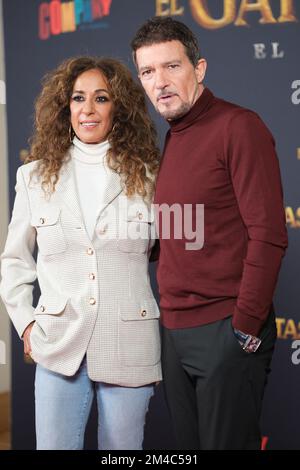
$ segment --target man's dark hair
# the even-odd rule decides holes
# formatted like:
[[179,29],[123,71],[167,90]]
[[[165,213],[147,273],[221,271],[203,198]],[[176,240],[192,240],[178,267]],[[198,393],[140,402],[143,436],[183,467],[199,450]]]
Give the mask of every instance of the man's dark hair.
[[141,47],[174,40],[177,40],[181,42],[185,48],[187,56],[192,64],[195,66],[200,58],[200,54],[198,42],[195,36],[189,28],[185,24],[170,17],[155,17],[148,20],[140,27],[132,41],[131,45],[133,52],[133,59],[136,66],[136,51]]

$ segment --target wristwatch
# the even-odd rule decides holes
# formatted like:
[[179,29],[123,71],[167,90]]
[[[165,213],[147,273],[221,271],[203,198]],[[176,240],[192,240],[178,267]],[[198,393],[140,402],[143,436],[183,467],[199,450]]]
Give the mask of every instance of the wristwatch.
[[239,330],[234,328],[233,330],[235,335],[242,347],[245,352],[250,353],[256,352],[259,347],[261,343],[261,339],[252,335],[244,333],[243,332]]

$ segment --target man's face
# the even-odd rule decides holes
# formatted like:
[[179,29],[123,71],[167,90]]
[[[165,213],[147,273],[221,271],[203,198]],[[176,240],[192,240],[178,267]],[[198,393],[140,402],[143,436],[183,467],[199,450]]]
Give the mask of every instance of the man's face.
[[140,80],[149,98],[156,109],[165,119],[170,120],[179,118],[188,112],[201,94],[204,88],[201,83],[204,78],[206,69],[206,61],[201,58],[195,68],[192,64],[186,54],[185,48],[181,42],[177,40],[164,42],[142,47],[136,50],[136,61]]

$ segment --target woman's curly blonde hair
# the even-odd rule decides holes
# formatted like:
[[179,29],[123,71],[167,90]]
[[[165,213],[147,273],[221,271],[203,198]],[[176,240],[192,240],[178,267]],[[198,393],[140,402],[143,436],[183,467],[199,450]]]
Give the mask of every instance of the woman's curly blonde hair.
[[25,163],[38,160],[38,164],[34,171],[41,179],[41,185],[46,192],[51,193],[55,191],[55,186],[59,178],[59,172],[68,155],[68,150],[72,144],[70,137],[70,103],[74,84],[78,76],[87,70],[97,69],[102,73],[106,81],[114,106],[114,113],[112,129],[108,136],[110,147],[107,157],[108,166],[120,175],[127,195],[131,196],[137,194],[150,199],[153,193],[155,178],[158,168],[159,152],[157,141],[156,131],[147,111],[144,93],[140,85],[135,82],[126,66],[116,60],[109,58],[82,56],[65,60],[54,70],[46,75],[42,82],[42,90],[35,103],[35,120],[34,133],[30,140],[30,153],[25,159]]

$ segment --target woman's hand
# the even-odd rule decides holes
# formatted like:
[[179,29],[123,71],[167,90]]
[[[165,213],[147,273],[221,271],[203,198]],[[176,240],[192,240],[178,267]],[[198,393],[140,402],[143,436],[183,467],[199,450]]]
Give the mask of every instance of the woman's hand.
[[28,325],[23,334],[24,349],[24,353],[28,355],[30,355],[31,351],[31,347],[30,338],[31,331],[34,324],[34,322],[33,322]]

